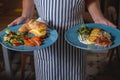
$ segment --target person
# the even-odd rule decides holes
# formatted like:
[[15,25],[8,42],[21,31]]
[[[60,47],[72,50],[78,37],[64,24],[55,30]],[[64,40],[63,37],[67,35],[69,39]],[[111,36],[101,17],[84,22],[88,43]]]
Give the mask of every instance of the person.
[[99,0],[23,0],[23,8],[22,15],[9,24],[8,26],[12,26],[18,24],[27,22],[32,18],[34,10],[35,7],[36,9],[39,17],[44,20],[51,26],[57,30],[58,34],[58,40],[52,45],[47,48],[46,48],[36,51],[38,53],[34,54],[35,69],[36,79],[37,80],[86,80],[85,72],[86,54],[80,52],[83,50],[74,47],[70,45],[66,42],[64,38],[64,34],[68,29],[77,24],[82,24],[84,23],[82,15],[83,15],[84,7],[87,7],[90,14],[95,23],[99,23],[107,25],[114,27],[117,27],[104,17],[100,9],[99,2]]

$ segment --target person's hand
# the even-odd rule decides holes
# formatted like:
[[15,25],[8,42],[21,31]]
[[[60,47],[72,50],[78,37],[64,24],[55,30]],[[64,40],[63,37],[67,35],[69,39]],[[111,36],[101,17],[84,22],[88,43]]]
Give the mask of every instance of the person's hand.
[[103,24],[116,28],[118,27],[107,19],[105,18],[101,18],[97,20],[94,20],[94,22],[99,24]]
[[30,19],[26,17],[21,16],[17,18],[9,24],[8,23],[8,27],[19,24],[28,22]]

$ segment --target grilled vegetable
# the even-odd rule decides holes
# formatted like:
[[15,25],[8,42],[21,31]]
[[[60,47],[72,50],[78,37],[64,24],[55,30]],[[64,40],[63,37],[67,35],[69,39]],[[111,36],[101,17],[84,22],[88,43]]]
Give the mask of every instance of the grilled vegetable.
[[23,32],[17,32],[19,31],[15,32],[14,32],[10,30],[7,30],[5,31],[6,33],[4,37],[4,41],[11,45],[16,46],[18,46],[24,44],[24,36],[28,35],[27,34]]
[[79,35],[80,37],[81,35],[81,40],[83,41],[87,40],[91,31],[91,28],[89,28],[86,26],[83,25],[81,26],[80,27],[77,31]]

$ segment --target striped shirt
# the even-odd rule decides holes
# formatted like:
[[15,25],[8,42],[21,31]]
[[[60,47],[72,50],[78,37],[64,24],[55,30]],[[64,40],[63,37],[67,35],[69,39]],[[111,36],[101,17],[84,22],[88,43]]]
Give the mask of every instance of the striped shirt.
[[54,27],[57,31],[59,36],[57,42],[56,40],[55,44],[54,44],[47,48],[41,50],[35,51],[34,50],[35,68],[36,76],[36,80],[85,80],[85,54],[83,54],[81,50],[70,45],[65,41],[64,37],[64,33],[70,28],[74,25],[78,24],[83,23],[82,15],[83,9],[83,0],[34,0],[38,14],[42,19],[47,21],[48,22],[50,26]]

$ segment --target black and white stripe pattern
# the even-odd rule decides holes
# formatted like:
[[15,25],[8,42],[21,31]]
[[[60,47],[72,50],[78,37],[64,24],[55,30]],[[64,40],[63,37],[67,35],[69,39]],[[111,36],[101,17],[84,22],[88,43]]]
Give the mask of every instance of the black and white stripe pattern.
[[58,40],[51,46],[47,48],[41,50],[35,51],[34,55],[35,61],[35,62],[36,80],[85,80],[85,54],[83,54],[82,55],[81,50],[69,45],[64,39],[64,34],[66,30],[67,30],[74,25],[77,24],[83,23],[82,15],[83,5],[83,1],[81,0],[35,0],[36,7],[38,11],[38,13],[40,17],[48,22],[50,26],[54,27],[58,32],[58,36],[59,36]]

